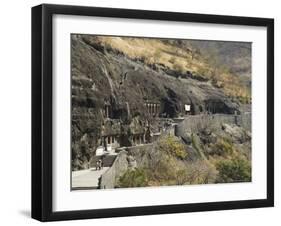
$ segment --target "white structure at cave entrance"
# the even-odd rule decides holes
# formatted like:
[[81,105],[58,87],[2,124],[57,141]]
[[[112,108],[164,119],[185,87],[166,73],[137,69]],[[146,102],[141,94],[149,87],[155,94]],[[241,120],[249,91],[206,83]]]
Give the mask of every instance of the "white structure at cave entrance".
[[188,113],[190,113],[191,109],[191,105],[189,105],[185,104],[185,111],[186,115]]
[[95,154],[96,152],[96,156],[101,156],[107,154],[111,154],[111,155],[115,154],[115,150],[114,147],[113,149],[111,145],[107,145],[107,151],[104,150],[106,149],[102,146],[100,146],[97,148]]

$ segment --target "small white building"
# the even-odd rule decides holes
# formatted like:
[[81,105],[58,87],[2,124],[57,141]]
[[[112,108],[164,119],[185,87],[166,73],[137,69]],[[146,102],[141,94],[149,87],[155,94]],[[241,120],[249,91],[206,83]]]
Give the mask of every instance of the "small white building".
[[96,150],[96,156],[101,156],[107,154],[115,154],[115,150],[114,147],[113,149],[111,145],[107,145],[107,151],[104,150],[106,149],[102,146],[99,146]]
[[185,114],[190,114],[191,112],[191,105],[185,104],[184,108],[185,110]]
[[96,150],[95,154],[97,155],[95,156],[102,156],[105,152],[104,147],[103,146],[99,146]]
[[107,154],[115,154],[115,149],[120,146],[116,136],[112,135],[108,135],[110,136],[106,136],[102,137],[102,140],[99,147],[96,150],[96,156],[99,156]]

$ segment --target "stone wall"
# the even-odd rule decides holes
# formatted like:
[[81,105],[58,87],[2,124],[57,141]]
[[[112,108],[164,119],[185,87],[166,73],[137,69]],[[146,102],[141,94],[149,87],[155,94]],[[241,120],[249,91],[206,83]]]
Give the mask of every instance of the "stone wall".
[[139,167],[147,167],[147,163],[149,162],[149,155],[151,158],[151,153],[152,153],[154,149],[154,146],[151,142],[150,144],[138,145],[139,146],[128,147],[127,150],[129,155],[133,156],[133,157],[136,161],[136,166]]
[[238,116],[238,125],[250,131],[252,130],[252,117],[250,113],[246,114],[242,114]]
[[185,117],[185,119],[175,127],[175,135],[180,136],[181,136],[186,132],[192,133],[196,132],[205,127],[215,129],[220,129],[222,124],[224,123],[231,124],[235,124],[242,127],[247,130],[251,130],[251,114],[232,115],[226,114],[216,114],[210,115],[203,114],[199,115],[192,115]]
[[112,166],[101,176],[99,185],[100,189],[108,189],[113,188],[115,187],[116,179],[123,173],[128,169],[127,152],[125,151],[121,151],[118,155]]
[[131,162],[130,161],[129,156],[132,156],[136,163],[134,166],[137,167],[144,167],[144,166],[147,162],[147,154],[145,154],[153,149],[153,145],[151,144],[143,144],[145,145],[140,145],[129,147],[123,148],[119,153],[116,159],[111,167],[101,176],[100,181],[99,187],[102,189],[107,189],[114,188],[116,184],[117,180],[126,170],[132,166]]

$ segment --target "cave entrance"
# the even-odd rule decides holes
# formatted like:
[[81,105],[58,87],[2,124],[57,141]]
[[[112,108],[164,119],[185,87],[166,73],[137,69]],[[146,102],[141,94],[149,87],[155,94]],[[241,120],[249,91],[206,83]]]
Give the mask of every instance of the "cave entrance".
[[173,118],[177,117],[178,113],[178,108],[175,102],[172,101],[168,99],[164,99],[163,102],[164,103],[163,106],[163,114],[162,112],[163,117],[169,118]]
[[101,144],[105,152],[114,153],[116,148],[120,146],[120,144],[119,139],[117,135],[105,135],[107,136],[103,136],[101,140]]
[[145,143],[145,136],[142,132],[141,134],[133,134],[132,137],[132,144],[133,146],[140,145]]
[[213,114],[220,114],[218,113],[225,114],[234,114],[233,109],[232,109],[225,104],[222,100],[214,100],[213,99],[205,101],[206,108],[205,106],[207,112]]

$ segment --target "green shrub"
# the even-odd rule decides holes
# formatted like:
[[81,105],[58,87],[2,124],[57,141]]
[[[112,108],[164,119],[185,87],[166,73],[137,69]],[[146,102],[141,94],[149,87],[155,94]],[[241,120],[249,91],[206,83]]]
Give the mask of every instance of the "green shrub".
[[168,181],[173,179],[174,177],[174,169],[175,167],[172,159],[170,158],[165,158],[168,156],[161,156],[160,159],[157,160],[150,166],[149,171],[149,180],[153,181],[162,182]]
[[163,151],[170,155],[174,156],[180,159],[185,159],[187,156],[188,155],[186,150],[184,144],[182,144],[177,138],[173,136],[169,135],[160,140],[159,145],[160,151]]
[[118,187],[144,187],[148,185],[148,180],[146,171],[144,169],[136,168],[134,169],[128,169],[123,175],[119,177],[118,183]]
[[185,168],[180,169],[175,172],[175,181],[177,185],[190,184],[206,184],[215,182],[216,177],[218,172],[217,172],[215,167],[211,164],[204,160],[198,160],[195,162],[189,163],[189,164],[185,166]]
[[226,138],[219,138],[215,144],[211,147],[211,152],[210,150],[209,154],[214,155],[225,156],[232,155],[234,153],[235,149],[233,145],[232,141]]
[[251,181],[251,166],[249,161],[244,158],[240,157],[234,157],[231,159],[221,160],[217,162],[216,167],[219,172],[218,178],[217,181],[218,183],[237,182],[242,182]]

